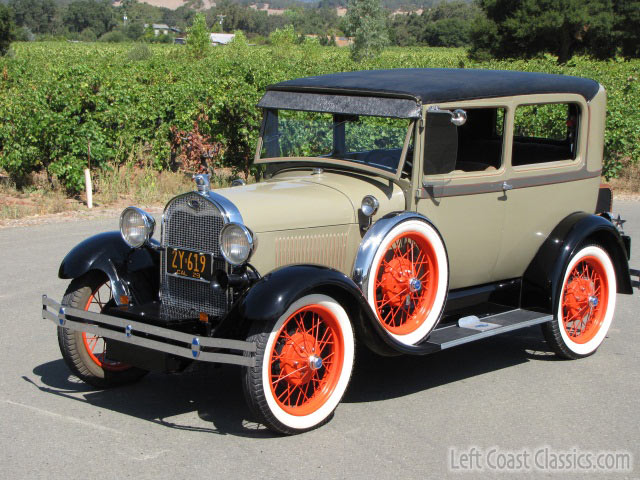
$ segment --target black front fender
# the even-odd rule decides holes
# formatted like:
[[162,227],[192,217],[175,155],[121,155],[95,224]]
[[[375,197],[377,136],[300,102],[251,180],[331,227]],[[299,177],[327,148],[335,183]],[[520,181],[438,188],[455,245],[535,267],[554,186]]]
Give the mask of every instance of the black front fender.
[[148,247],[133,249],[124,241],[119,231],[111,231],[102,233],[88,238],[73,248],[64,258],[59,268],[58,276],[62,279],[75,279],[92,270],[102,271],[109,278],[115,302],[119,303],[121,295],[132,296],[139,301],[147,301],[157,296],[159,276],[159,253],[153,249]]
[[633,293],[628,266],[628,253],[623,240],[615,226],[608,220],[600,216],[583,212],[578,212],[570,215],[560,222],[545,241],[528,267],[523,277],[522,307],[552,313],[559,301],[562,285],[562,277],[565,269],[572,257],[584,243],[591,241],[601,244],[607,251],[614,265],[619,293],[629,294]]

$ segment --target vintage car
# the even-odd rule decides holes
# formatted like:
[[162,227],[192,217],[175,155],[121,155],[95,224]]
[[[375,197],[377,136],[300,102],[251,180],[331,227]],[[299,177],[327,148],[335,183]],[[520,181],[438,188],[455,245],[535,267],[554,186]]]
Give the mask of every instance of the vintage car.
[[119,230],[93,236],[71,250],[60,265],[59,278],[72,280],[61,303],[43,296],[43,317],[57,323],[60,352],[73,374],[96,387],[107,387],[140,379],[148,371],[179,372],[194,361],[241,365],[246,399],[257,420],[274,431],[294,435],[328,422],[347,388],[353,368],[356,341],[381,355],[422,355],[540,323],[550,348],[563,358],[577,359],[594,353],[610,329],[617,293],[632,294],[633,284],[628,265],[630,241],[611,214],[611,190],[601,187],[606,90],[594,80],[549,74],[462,69],[406,69],[339,73],[286,81],[268,87],[258,105],[264,115],[254,163],[263,167],[262,181],[211,191],[207,174],[195,176],[195,190],[173,197],[163,212],[159,242],[153,238],[155,219],[135,206],[123,210]]

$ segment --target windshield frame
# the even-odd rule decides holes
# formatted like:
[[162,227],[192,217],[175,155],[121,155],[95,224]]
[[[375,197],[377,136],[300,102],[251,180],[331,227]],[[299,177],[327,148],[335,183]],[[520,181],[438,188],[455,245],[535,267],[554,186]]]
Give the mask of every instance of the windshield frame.
[[[389,179],[398,181],[401,178],[406,160],[410,141],[415,132],[416,123],[417,119],[412,118],[408,118],[409,122],[398,164],[395,173],[382,168],[375,167],[352,161],[328,157],[280,157],[260,158],[263,145],[263,139],[266,126],[267,117],[267,113],[269,109],[263,108],[263,113],[259,137],[256,147],[254,158],[254,164],[259,165],[277,164],[279,163],[284,164],[319,165],[326,165],[345,168],[351,170],[357,170],[362,171]],[[280,108],[275,110],[293,110]],[[382,116],[379,118],[396,118]],[[317,113],[315,112],[309,111],[309,113]],[[417,140],[413,140],[415,145]],[[347,112],[343,115],[349,115]]]

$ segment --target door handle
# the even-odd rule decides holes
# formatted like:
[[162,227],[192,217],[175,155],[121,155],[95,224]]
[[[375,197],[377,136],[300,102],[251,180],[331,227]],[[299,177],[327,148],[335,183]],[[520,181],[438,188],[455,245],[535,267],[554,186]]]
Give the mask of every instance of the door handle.
[[514,188],[513,185],[509,184],[505,181],[504,181],[502,185],[503,192],[504,191],[508,191],[513,189]]

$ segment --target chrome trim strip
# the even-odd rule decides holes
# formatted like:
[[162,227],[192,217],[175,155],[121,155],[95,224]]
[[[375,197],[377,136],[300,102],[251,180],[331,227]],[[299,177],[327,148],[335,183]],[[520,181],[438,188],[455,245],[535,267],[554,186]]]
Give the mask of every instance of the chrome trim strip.
[[416,219],[431,223],[427,218],[420,214],[415,212],[404,212],[391,216],[386,216],[375,222],[365,235],[361,243],[357,254],[352,273],[352,278],[361,290],[366,299],[367,292],[365,287],[368,281],[374,257],[378,248],[387,234],[397,225],[402,222],[411,219]]
[[[255,343],[229,339],[202,337],[192,335],[109,315],[94,313],[70,307],[64,307],[44,295],[42,299],[43,311],[43,318],[75,331],[81,331],[141,346],[191,359],[197,357],[199,361],[236,364],[246,366],[255,366],[255,356],[248,357],[238,354],[222,353],[202,351],[201,348],[220,348],[236,350],[255,354],[256,348]],[[185,347],[143,337],[139,333],[149,334],[168,340],[177,341],[189,345]],[[77,319],[99,323],[106,326],[94,325],[82,322]],[[60,312],[56,315],[47,310],[47,306]],[[194,356],[194,350],[199,353]]]
[[[488,182],[463,185],[451,185],[445,184],[455,179],[453,178],[447,178],[447,182],[439,179],[437,183],[433,182],[424,181],[422,187],[418,189],[418,198],[422,199],[427,198],[437,198],[478,194],[504,192],[503,181]],[[508,180],[511,189],[516,189],[534,187],[589,179],[601,176],[601,170],[593,171],[589,171],[585,168],[578,171],[543,175],[536,175],[525,178],[512,178]]]

